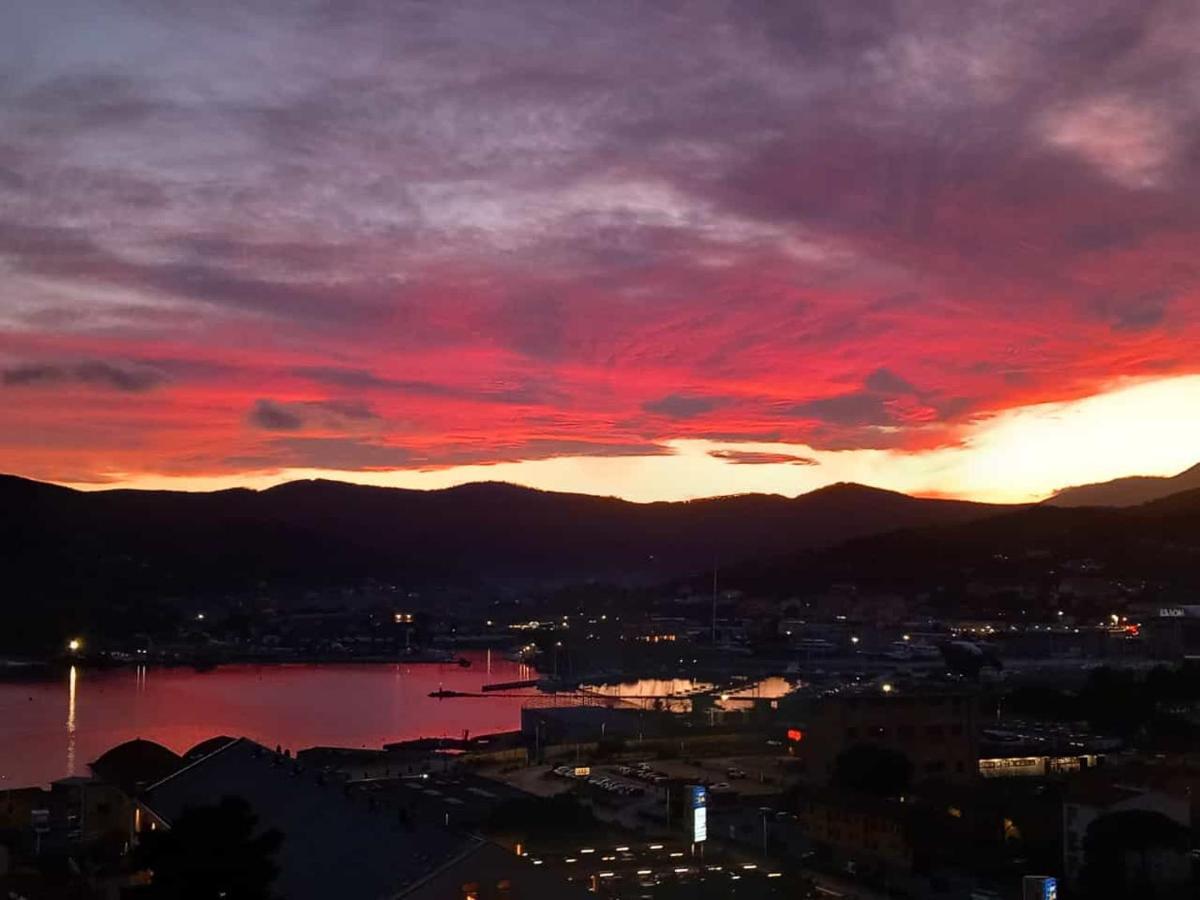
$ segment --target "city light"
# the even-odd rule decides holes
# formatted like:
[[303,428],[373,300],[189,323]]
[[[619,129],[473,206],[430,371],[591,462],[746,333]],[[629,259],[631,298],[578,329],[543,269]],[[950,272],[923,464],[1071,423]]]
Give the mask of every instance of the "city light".
[[884,683],[881,688],[884,693],[891,693],[894,689],[892,684],[888,683]]
[[68,650],[73,653],[78,651],[82,648],[83,644],[82,640],[79,638],[73,638],[68,641],[67,646]]

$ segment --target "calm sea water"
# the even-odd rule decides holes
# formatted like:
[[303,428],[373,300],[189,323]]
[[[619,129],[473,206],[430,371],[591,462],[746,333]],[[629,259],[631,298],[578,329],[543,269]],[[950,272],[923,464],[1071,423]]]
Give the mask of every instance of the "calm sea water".
[[315,665],[229,666],[202,673],[191,669],[142,667],[103,671],[75,669],[55,680],[0,683],[0,789],[43,783],[71,774],[86,774],[88,763],[116,744],[137,737],[156,741],[180,753],[213,735],[246,736],[270,746],[280,745],[297,750],[317,744],[377,748],[386,742],[429,736],[461,736],[464,730],[477,734],[519,728],[521,698],[505,697],[434,699],[427,695],[437,689],[477,692],[484,683],[534,677],[528,668],[485,651],[465,654],[474,665]]

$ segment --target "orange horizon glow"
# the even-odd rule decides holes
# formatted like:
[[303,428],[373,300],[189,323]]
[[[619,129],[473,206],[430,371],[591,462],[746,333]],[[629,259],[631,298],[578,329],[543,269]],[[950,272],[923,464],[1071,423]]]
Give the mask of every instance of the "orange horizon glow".
[[[1016,504],[1039,501],[1064,488],[1133,475],[1172,476],[1200,462],[1200,417],[1178,416],[1175,411],[1193,404],[1200,410],[1200,375],[1136,382],[1079,401],[1020,407],[983,418],[966,429],[959,445],[915,451],[881,450],[819,451],[805,445],[770,443],[729,443],[694,440],[668,441],[672,454],[638,457],[569,457],[423,470],[359,471],[303,468],[221,475],[177,476],[151,473],[109,474],[106,483],[57,482],[81,490],[124,488],[155,490],[207,491],[238,487],[263,489],[290,481],[319,478],[373,486],[436,489],[483,481],[501,481],[546,490],[613,496],[637,502],[696,499],[752,492],[795,496],[833,483],[849,481],[921,496]],[[809,459],[814,463],[768,462],[749,465],[725,461],[720,453]]]

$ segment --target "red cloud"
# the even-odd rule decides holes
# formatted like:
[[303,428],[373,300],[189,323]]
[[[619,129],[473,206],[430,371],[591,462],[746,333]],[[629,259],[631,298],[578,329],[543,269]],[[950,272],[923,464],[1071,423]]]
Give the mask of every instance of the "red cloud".
[[[7,276],[0,311],[0,469],[75,482],[144,472],[225,475],[293,466],[432,467],[564,456],[660,455],[674,438],[795,442],[821,449],[900,447],[911,451],[957,443],[977,416],[1021,405],[1088,396],[1120,378],[1200,371],[1200,208],[1194,202],[1200,159],[1183,141],[1197,126],[1186,92],[1197,75],[1194,23],[1171,5],[1115,1],[1101,18],[1082,0],[1028,19],[946,0],[889,23],[829,1],[788,13],[754,2],[678,19],[664,10],[635,16],[564,4],[561,18],[509,28],[519,12],[500,0],[477,20],[432,19],[400,30],[381,7],[363,30],[298,17],[272,60],[222,54],[229,71],[215,72],[190,19],[176,22],[181,45],[157,64],[189,74],[149,81],[156,54],[102,80],[77,77],[111,62],[49,40],[27,77],[33,88],[0,96],[14,136],[0,154],[0,253]],[[1112,155],[1121,138],[1089,127],[1105,109],[1133,110],[1159,140],[1133,170]],[[247,17],[249,33],[279,35],[266,13]],[[767,462],[760,454],[728,451],[726,462]],[[230,98],[203,86],[230,83]]]

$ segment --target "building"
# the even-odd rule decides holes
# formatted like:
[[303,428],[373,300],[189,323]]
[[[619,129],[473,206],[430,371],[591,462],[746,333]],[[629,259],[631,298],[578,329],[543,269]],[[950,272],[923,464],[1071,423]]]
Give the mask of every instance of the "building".
[[74,776],[55,781],[46,789],[39,786],[0,791],[0,832],[19,857],[33,857],[48,852],[61,852],[110,836],[121,842],[127,838],[131,811],[129,800],[119,788],[94,778]]
[[841,752],[856,745],[869,744],[902,752],[913,763],[913,780],[936,779],[965,782],[977,777],[980,722],[977,699],[972,692],[953,688],[927,687],[908,688],[898,685],[885,684],[833,692],[814,699],[803,716],[804,720],[794,731],[802,736],[793,746],[807,780],[825,784],[831,779],[836,759]]
[[1042,777],[1082,771],[1097,767],[1103,763],[1105,757],[1097,754],[1083,754],[1064,756],[1006,756],[987,757],[979,759],[978,766],[980,776],[986,778],[1028,777]]
[[88,766],[97,778],[119,787],[127,794],[131,796],[144,787],[160,780],[183,766],[185,759],[159,744],[139,738],[125,742],[110,749]]
[[216,805],[223,797],[236,796],[248,801],[263,829],[277,829],[285,836],[277,860],[280,870],[274,889],[291,900],[326,900],[331,897],[478,900],[513,898],[555,900],[574,896],[568,884],[497,845],[468,832],[420,820],[401,806],[391,806],[370,790],[358,790],[243,738],[224,745],[147,789],[137,799],[136,827],[139,833],[148,829],[169,828],[189,806]]
[[138,789],[175,771],[184,763],[183,759],[166,748],[149,741],[135,739],[112,748],[90,764],[91,776],[71,776],[53,781],[48,788],[37,786],[0,791],[0,830],[7,833],[9,842],[21,857],[36,856],[50,852],[64,852],[104,839],[111,839],[119,846],[131,837],[133,817],[133,797]]
[[798,800],[796,812],[801,831],[814,848],[822,862],[862,875],[875,875],[909,873],[913,867],[915,851],[910,836],[910,811],[898,801],[854,795],[823,788],[815,788],[802,793]]
[[1152,609],[1149,615],[1143,619],[1141,625],[1150,653],[1157,658],[1170,659],[1200,659],[1200,605],[1161,605]]

